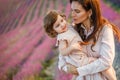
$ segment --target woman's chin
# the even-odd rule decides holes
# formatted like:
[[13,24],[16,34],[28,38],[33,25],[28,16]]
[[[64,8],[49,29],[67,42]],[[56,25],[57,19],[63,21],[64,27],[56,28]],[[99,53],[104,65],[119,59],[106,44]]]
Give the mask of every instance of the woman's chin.
[[79,24],[79,22],[72,22],[75,24]]
[[77,20],[73,20],[74,25],[75,24],[79,24],[79,23]]

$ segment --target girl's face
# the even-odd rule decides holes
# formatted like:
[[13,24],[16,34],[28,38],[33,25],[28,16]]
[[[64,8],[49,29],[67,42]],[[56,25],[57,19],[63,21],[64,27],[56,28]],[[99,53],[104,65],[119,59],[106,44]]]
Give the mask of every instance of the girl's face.
[[65,19],[59,15],[58,15],[57,19],[53,26],[53,28],[57,33],[61,33],[66,31],[67,29],[67,23]]
[[73,1],[71,5],[72,13],[73,23],[77,24],[86,22],[88,18],[89,14],[89,11],[86,11],[79,2],[75,1]]

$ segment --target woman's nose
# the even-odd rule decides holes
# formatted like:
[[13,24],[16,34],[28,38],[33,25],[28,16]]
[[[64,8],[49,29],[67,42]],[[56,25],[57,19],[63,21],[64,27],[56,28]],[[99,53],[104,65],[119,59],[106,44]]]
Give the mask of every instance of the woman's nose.
[[71,16],[74,17],[75,17],[75,13],[76,12],[72,11]]

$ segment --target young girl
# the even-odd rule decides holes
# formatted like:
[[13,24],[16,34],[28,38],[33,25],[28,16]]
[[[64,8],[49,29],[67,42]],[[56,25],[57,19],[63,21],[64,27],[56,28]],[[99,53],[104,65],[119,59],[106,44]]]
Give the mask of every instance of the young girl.
[[[81,67],[82,66],[90,63],[94,61],[95,59],[96,61],[96,58],[90,57],[87,56],[86,52],[84,52],[83,48],[80,48],[82,47],[80,46],[85,47],[81,45],[83,44],[85,44],[82,40],[78,33],[73,29],[73,27],[68,24],[63,16],[58,13],[57,11],[53,10],[48,12],[44,19],[44,27],[47,34],[51,37],[57,37],[57,43],[60,55],[59,53],[59,60],[63,62],[58,63],[58,65],[59,69],[65,71],[66,73],[69,69],[67,68],[67,64],[71,64],[77,67]],[[102,72],[107,78],[109,80],[116,80],[114,76],[112,76],[116,74],[110,72],[113,70],[112,65],[111,68],[108,69]]]

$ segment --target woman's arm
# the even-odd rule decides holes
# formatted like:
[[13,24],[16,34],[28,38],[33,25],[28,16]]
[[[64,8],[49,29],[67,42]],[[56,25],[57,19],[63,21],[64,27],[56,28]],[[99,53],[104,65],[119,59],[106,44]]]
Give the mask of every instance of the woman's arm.
[[100,49],[99,54],[100,52],[100,57],[96,60],[93,62],[91,62],[91,63],[81,67],[78,67],[77,70],[80,76],[85,76],[85,75],[97,73],[107,69],[112,65],[115,53],[114,48],[115,48],[114,45],[114,38],[112,28],[111,28],[107,26],[106,25],[103,29],[103,33],[101,42],[100,47],[101,45]]

